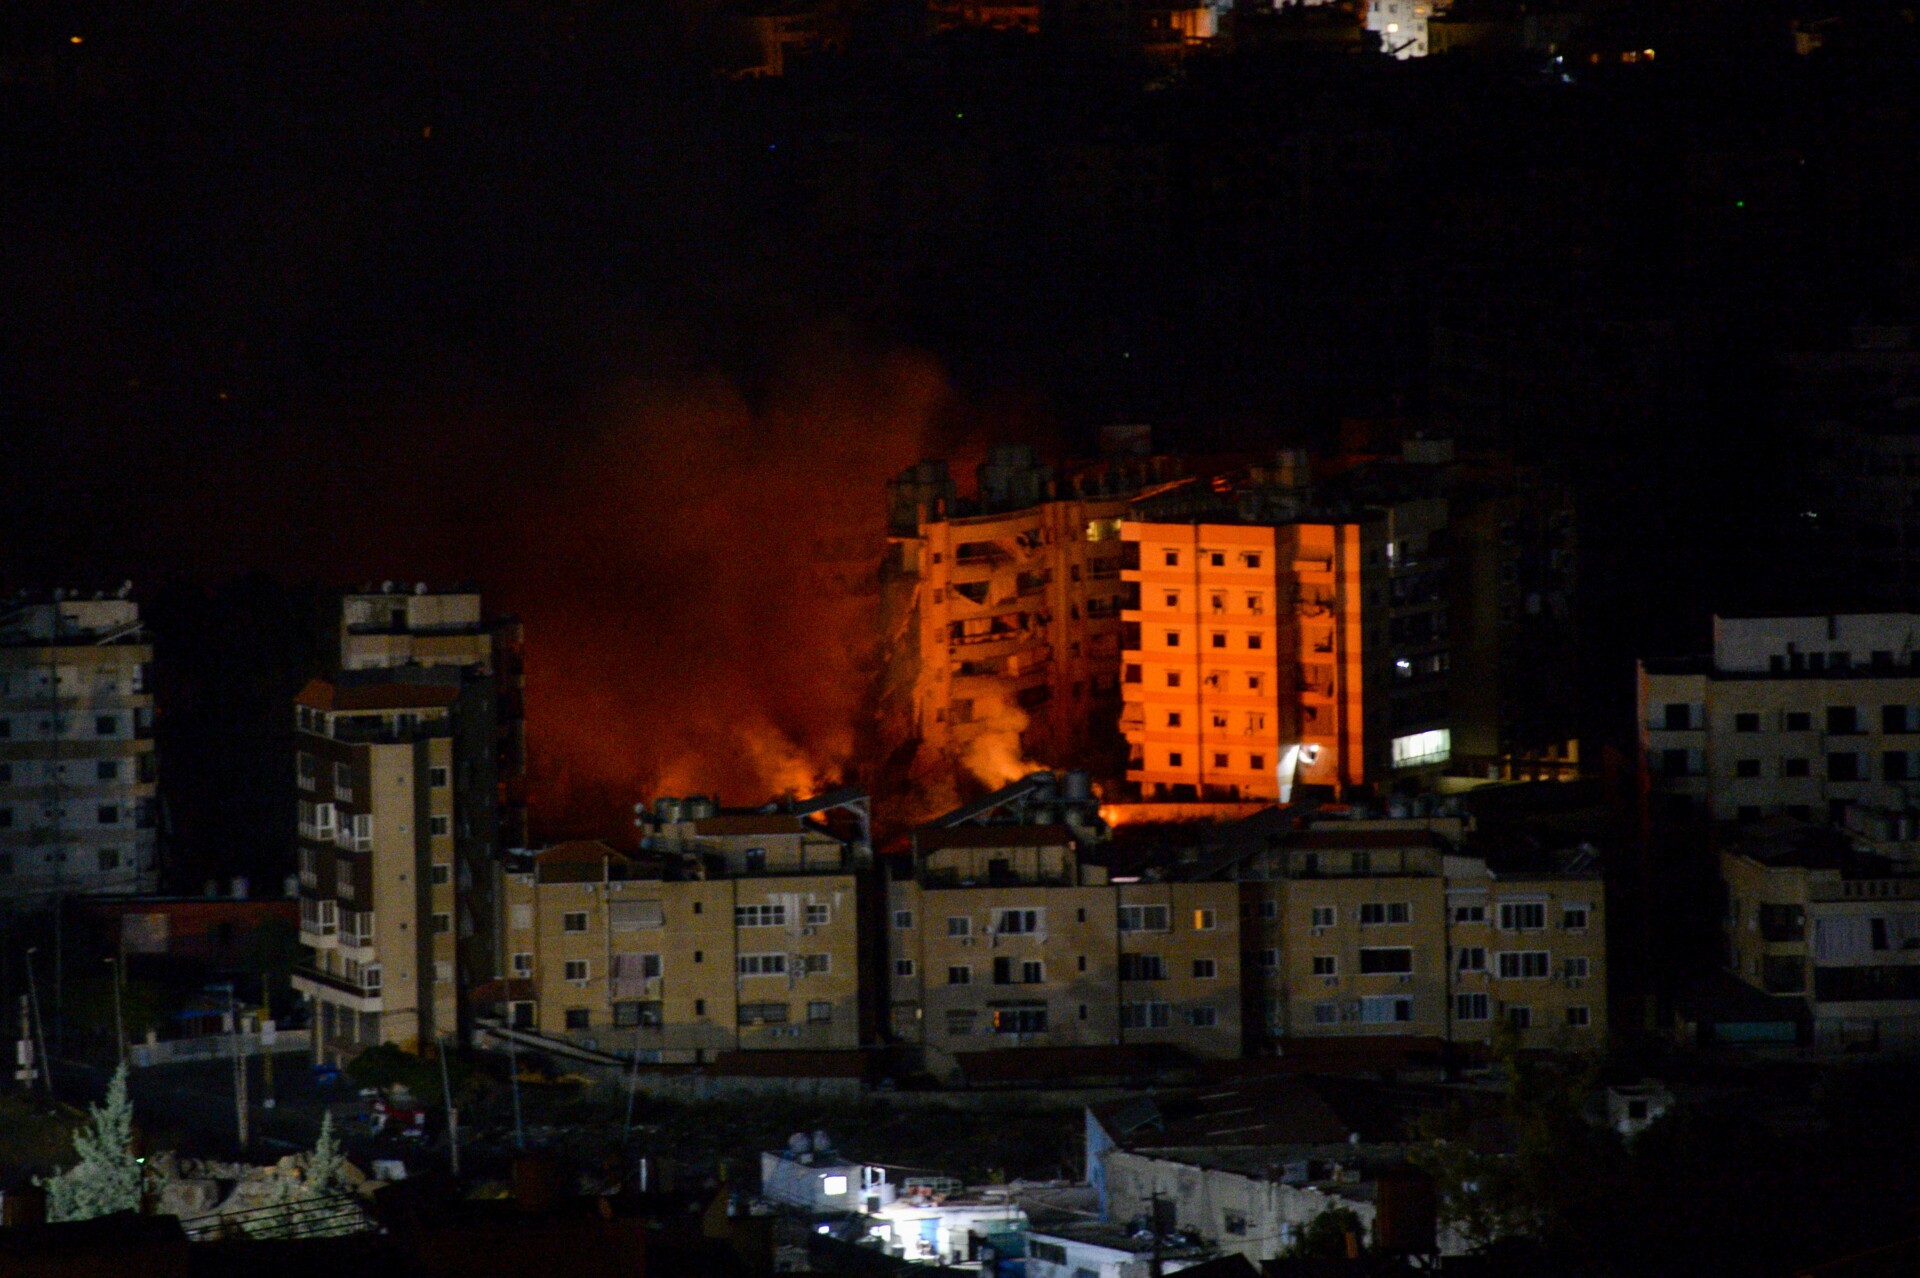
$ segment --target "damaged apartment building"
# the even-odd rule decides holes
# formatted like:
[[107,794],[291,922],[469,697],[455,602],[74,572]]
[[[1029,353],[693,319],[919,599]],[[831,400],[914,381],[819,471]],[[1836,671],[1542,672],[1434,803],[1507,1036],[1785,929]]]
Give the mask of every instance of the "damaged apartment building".
[[978,471],[978,496],[962,498],[945,461],[924,461],[888,485],[890,553],[882,587],[889,644],[883,713],[905,771],[923,785],[965,775],[992,787],[1014,780],[1041,761],[1072,760],[1107,773],[1102,761],[1118,757],[1122,522],[1130,496],[1163,478],[1172,463],[1143,455],[1144,434],[1109,431],[1109,457],[1057,473],[1023,445],[998,446]]

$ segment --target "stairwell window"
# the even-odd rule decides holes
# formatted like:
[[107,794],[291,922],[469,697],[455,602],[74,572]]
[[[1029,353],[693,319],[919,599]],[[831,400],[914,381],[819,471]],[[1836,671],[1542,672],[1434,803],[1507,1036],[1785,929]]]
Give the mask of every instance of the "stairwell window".
[[588,960],[566,960],[564,966],[564,979],[571,982],[586,982],[589,978],[590,969]]
[[574,933],[581,933],[587,931],[588,925],[588,914],[584,911],[562,913],[563,932]]

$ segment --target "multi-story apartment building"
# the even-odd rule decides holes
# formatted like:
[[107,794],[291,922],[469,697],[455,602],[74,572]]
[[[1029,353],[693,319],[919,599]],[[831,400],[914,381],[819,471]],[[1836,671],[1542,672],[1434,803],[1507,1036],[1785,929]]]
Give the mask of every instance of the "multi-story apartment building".
[[1242,1051],[1238,890],[1232,883],[1114,878],[1090,857],[1105,835],[1084,774],[1037,773],[919,829],[909,865],[899,867],[888,887],[891,1020],[894,1039],[922,1047],[928,1069],[948,1075],[963,1054],[1019,1048],[1173,1045],[1200,1057],[1235,1057]]
[[[597,842],[571,842],[509,861],[504,884],[510,976],[503,989],[508,1025],[552,1039],[649,1063],[699,1063],[736,1050],[854,1050],[874,1036],[877,960],[868,892],[864,794],[844,791],[768,811],[720,811],[708,798],[659,799],[642,819],[643,850],[632,856]],[[854,823],[826,824],[830,815],[854,816]]]
[[1026,772],[1031,759],[1097,762],[1104,753],[1117,756],[1122,595],[1120,526],[1130,496],[1166,471],[1165,459],[1119,457],[1078,467],[1060,479],[1025,446],[1002,446],[978,469],[978,498],[961,500],[944,461],[920,462],[889,485],[891,555],[885,575],[890,657],[888,698],[899,735],[918,744],[918,774],[965,771],[991,785],[1005,784]]
[[151,681],[152,647],[141,627],[137,604],[120,596],[84,598],[60,591],[47,598],[17,598],[0,605],[0,910],[31,909],[75,892],[152,892],[157,882],[154,714]]
[[491,681],[473,672],[445,666],[363,670],[309,683],[296,700],[299,882],[302,941],[314,949],[314,963],[295,972],[294,987],[312,1000],[315,1058],[339,1062],[374,1044],[394,1043],[414,1051],[459,1032],[463,988],[492,974],[498,924],[492,874],[498,855],[495,705]]
[[1132,754],[1126,777],[1152,798],[1290,798],[1295,783],[1316,784],[1343,791],[1446,762],[1451,750],[1446,681],[1445,500],[1425,497],[1384,505],[1355,503],[1350,482],[1316,495],[1304,454],[1284,452],[1277,465],[1180,485],[1136,500],[1122,528],[1132,594],[1124,617],[1123,726]]
[[1820,823],[1838,823],[1848,806],[1867,803],[1882,807],[1890,791],[1905,806],[1910,787],[1920,786],[1920,615],[1895,613],[1792,617],[1714,618],[1712,655],[1689,661],[1640,663],[1638,709],[1642,761],[1650,791],[1668,805],[1715,820],[1754,821],[1779,814]]
[[1741,980],[1764,993],[1801,1004],[1811,1022],[1811,1041],[1819,1047],[1842,1050],[1920,1047],[1920,867],[1910,837],[1900,858],[1875,853],[1857,832],[1818,828],[1778,819],[1752,827],[1719,856],[1727,896],[1726,931],[1728,966]]
[[423,582],[412,586],[389,582],[341,596],[337,668],[342,671],[407,668],[455,668],[476,672],[491,681],[496,727],[496,774],[501,787],[498,819],[502,843],[507,847],[525,844],[525,741],[523,628],[514,617],[486,617],[479,592],[468,588],[436,589]]
[[1521,1046],[1595,1050],[1606,1043],[1607,1023],[1604,881],[1584,854],[1505,860],[1460,851],[1465,824],[1458,818],[1327,821],[1289,830],[1278,813],[1251,819],[1229,838],[1248,850],[1217,863],[1244,891],[1248,1018],[1270,1045],[1290,1038],[1407,1035],[1485,1045],[1500,1021],[1519,1031]]

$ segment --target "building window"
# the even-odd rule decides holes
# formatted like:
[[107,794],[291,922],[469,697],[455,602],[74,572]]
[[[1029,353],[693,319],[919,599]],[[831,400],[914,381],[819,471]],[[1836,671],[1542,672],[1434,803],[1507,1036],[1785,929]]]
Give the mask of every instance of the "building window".
[[1215,929],[1217,920],[1216,911],[1202,908],[1193,910],[1193,926],[1195,930],[1208,931]]
[[1759,759],[1742,759],[1735,762],[1735,776],[1743,778],[1758,778],[1761,774],[1761,765]]
[[1796,712],[1790,711],[1785,714],[1785,730],[1799,732],[1811,730],[1811,712],[1800,711]]
[[1338,1023],[1338,1007],[1336,1003],[1330,1002],[1320,1002],[1313,1005],[1313,1024],[1318,1025],[1332,1025]]
[[915,971],[914,960],[903,958],[894,960],[894,976],[901,978],[912,978]]
[[977,1016],[976,1009],[951,1009],[947,1012],[946,1023],[947,1033],[951,1036],[964,1036],[973,1033]]
[[1176,648],[1180,646],[1181,638],[1180,632],[1175,630],[1170,630],[1165,632],[1165,638],[1166,646],[1170,648]]
[[515,952],[512,957],[512,969],[515,977],[524,979],[532,977],[534,966],[534,955],[530,952]]
[[433,766],[428,769],[428,784],[430,788],[445,788],[448,784],[449,776],[447,766]]
[[1835,752],[1828,755],[1828,780],[1835,782],[1852,782],[1860,779],[1859,756],[1853,752]]
[[1278,918],[1278,902],[1271,899],[1265,899],[1258,902],[1258,916],[1264,920],[1273,920]]
[[1483,1022],[1490,1019],[1490,996],[1485,993],[1463,993],[1456,996],[1455,1019],[1464,1022]]
[[1224,649],[1227,645],[1227,635],[1223,632],[1214,632],[1211,636],[1211,644],[1214,649]]
[[1168,567],[1178,567],[1180,560],[1178,551],[1169,549],[1164,551],[1164,564]]
[[[1410,922],[1410,904],[1403,902],[1391,902],[1387,903],[1364,903],[1359,908],[1359,920],[1362,925],[1381,925],[1404,924]],[[1355,867],[1360,872],[1365,872],[1363,867]]]
[[341,763],[335,763],[333,770],[333,779],[334,789],[340,797],[350,797],[352,792],[352,774],[349,766]]
[[1796,758],[1785,758],[1782,762],[1782,772],[1784,777],[1791,778],[1804,778],[1810,776],[1810,760],[1803,757]]
[[1550,954],[1546,951],[1512,951],[1498,954],[1497,974],[1502,979],[1546,979],[1550,970]]
[[798,955],[799,963],[798,971],[803,975],[813,975],[824,974],[830,971],[832,955],[824,953]]
[[433,837],[444,837],[450,833],[450,817],[443,815],[429,816],[429,834]]
[[1317,928],[1335,927],[1337,915],[1336,906],[1313,906],[1310,910],[1310,926]]
[[1566,1025],[1571,1028],[1588,1028],[1591,1024],[1591,1009],[1586,1006],[1571,1006],[1566,1009]]
[[1531,1010],[1528,1006],[1509,1005],[1506,1010],[1507,1018],[1509,1025],[1516,1030],[1525,1030],[1531,1028],[1532,1024]]
[[893,922],[896,929],[904,930],[911,929],[913,925],[913,912],[909,910],[896,910],[893,915]]
[[1379,948],[1369,947],[1359,949],[1359,973],[1364,974],[1407,974],[1413,971],[1412,949],[1408,947],[1389,947]]
[[662,1003],[655,1001],[621,1001],[613,1004],[613,1023],[615,1027],[626,1028],[644,1027],[657,1028],[664,1024]]
[[1279,951],[1275,948],[1267,948],[1259,951],[1259,965],[1263,970],[1271,972],[1277,970],[1279,965]]
[[1263,754],[1253,754],[1249,756],[1249,770],[1256,772],[1263,772],[1265,769],[1265,759]]
[[830,906],[826,904],[810,903],[805,906],[805,925],[817,927],[830,925]]
[[971,985],[972,968],[966,965],[956,965],[948,967],[947,978],[947,984],[954,986]]
[[451,881],[451,873],[452,869],[451,864],[439,863],[431,866],[430,872],[432,885],[439,886],[448,885]]
[[786,922],[786,908],[784,904],[761,904],[735,907],[735,927],[744,928],[769,927],[784,926]]
[[570,1031],[590,1029],[591,1025],[591,1014],[589,1009],[583,1008],[571,1008],[564,1011],[565,1028]]
[[1379,996],[1365,996],[1360,1001],[1360,1019],[1362,1023],[1384,1023],[1407,1022],[1413,1020],[1413,1001],[1410,995],[1383,995]]
[[1184,766],[1184,755],[1180,752],[1170,752],[1168,756],[1168,767],[1177,769]]
[[1487,950],[1483,947],[1460,947],[1457,956],[1457,970],[1461,972],[1483,972],[1487,970]]
[[1156,954],[1121,954],[1119,964],[1119,979],[1123,981],[1154,981],[1166,979],[1167,973],[1164,958]]
[[111,715],[103,715],[95,717],[96,736],[107,737],[115,736],[118,729],[118,717]]
[[1225,563],[1225,556],[1224,552],[1217,551],[1209,552],[1209,565],[1215,567],[1222,567]]
[[1570,979],[1583,980],[1589,977],[1590,971],[1590,958],[1583,956],[1567,958],[1565,965],[1565,974]]
[[1486,920],[1486,910],[1484,904],[1456,905],[1453,909],[1453,920],[1455,924],[1484,924]]
[[1562,920],[1563,928],[1567,930],[1585,930],[1589,923],[1589,907],[1584,904],[1568,904],[1563,907]]
[[562,920],[564,932],[579,933],[587,931],[588,921],[588,914],[582,911],[564,913]]
[[808,1001],[807,1006],[807,1023],[818,1024],[830,1023],[833,1018],[833,1004],[829,1001]]
[[1122,905],[1118,911],[1118,924],[1120,932],[1164,932],[1170,930],[1170,908],[1164,905]]
[[451,932],[452,928],[451,913],[441,912],[431,915],[431,930],[433,935],[443,935]]
[[994,1032],[1001,1034],[1041,1033],[1046,1031],[1048,1026],[1046,1006],[1042,1005],[1035,1006],[1024,1005],[993,1009]]
[[1828,706],[1825,713],[1826,719],[1826,732],[1830,735],[1852,734],[1858,731],[1858,712],[1855,706]]
[[1250,650],[1261,650],[1263,646],[1263,635],[1257,632],[1252,632],[1247,635],[1247,648]]
[[1688,703],[1668,703],[1664,705],[1662,726],[1667,730],[1689,730],[1693,727],[1692,708]]
[[1209,1028],[1216,1027],[1218,1022],[1217,1009],[1210,1005],[1196,1005],[1188,1010],[1187,1017],[1189,1025],[1198,1028]]
[[1217,977],[1217,965],[1216,960],[1209,958],[1194,959],[1192,965],[1192,974],[1195,979],[1213,979]]
[[1312,974],[1317,977],[1328,977],[1337,976],[1337,956],[1331,955],[1317,955],[1312,957],[1311,964]]
[[1226,769],[1229,765],[1229,759],[1227,754],[1223,753],[1215,753],[1213,756],[1213,767],[1220,769]]
[[1165,1002],[1149,1001],[1121,1003],[1121,1029],[1156,1029],[1169,1028],[1171,1024],[1171,1005]]
[[1741,733],[1756,733],[1760,731],[1760,714],[1751,712],[1741,712],[1734,716],[1735,731]]
[[1181,712],[1169,712],[1167,716],[1167,727],[1172,728],[1178,728],[1182,726],[1182,716]]
[[1177,671],[1167,671],[1165,677],[1166,686],[1170,688],[1177,688],[1181,687],[1181,672]]
[[113,781],[118,779],[119,773],[119,761],[99,761],[96,766],[96,779],[103,781]]
[[787,1023],[789,1018],[789,1009],[786,1003],[743,1003],[738,1006],[737,1018],[739,1024],[745,1026],[783,1024]]
[[1168,591],[1164,593],[1165,601],[1165,605],[1168,610],[1174,610],[1179,608],[1179,597],[1178,592]]
[[787,973],[787,955],[783,953],[758,953],[737,955],[737,974],[741,976],[754,976],[781,975]]
[[1499,908],[1499,926],[1502,931],[1544,930],[1546,926],[1546,907],[1544,903],[1502,903]]
[[100,872],[110,872],[119,870],[121,863],[121,856],[118,849],[110,848],[102,848],[97,851],[97,867]]
[[119,824],[120,811],[117,805],[98,805],[97,810],[97,823],[104,826],[111,826]]
[[590,969],[588,960],[571,959],[564,962],[564,979],[570,982],[584,982],[589,979]]
[[[517,930],[528,930],[534,926],[534,912],[531,904],[515,904],[510,907],[510,928]],[[582,916],[582,930],[584,930],[584,916]]]
[[1031,934],[1040,932],[1043,921],[1043,911],[1032,909],[1003,909],[995,911],[994,930],[998,935]]
[[1263,677],[1259,674],[1249,674],[1247,677],[1247,685],[1249,692],[1258,693],[1262,691],[1263,685]]
[[1263,595],[1256,593],[1246,595],[1247,607],[1249,612],[1255,615],[1263,615],[1264,610]]
[[434,966],[435,975],[434,979],[436,984],[451,984],[453,980],[454,970],[453,962],[449,960],[436,960]]

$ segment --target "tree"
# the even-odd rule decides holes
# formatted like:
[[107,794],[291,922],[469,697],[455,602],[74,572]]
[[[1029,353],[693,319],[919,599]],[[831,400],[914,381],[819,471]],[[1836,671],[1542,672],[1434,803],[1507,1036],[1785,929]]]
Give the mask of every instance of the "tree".
[[333,1118],[330,1111],[325,1113],[317,1142],[308,1160],[304,1182],[304,1198],[318,1198],[337,1191],[344,1186],[342,1171],[345,1164],[345,1156],[335,1135]]
[[82,1220],[122,1211],[137,1211],[141,1203],[143,1169],[133,1150],[133,1112],[127,1089],[127,1066],[118,1066],[109,1085],[104,1105],[90,1107],[91,1124],[76,1131],[72,1140],[80,1161],[66,1171],[43,1182],[48,1192],[48,1215],[52,1221]]
[[1308,1222],[1287,1254],[1290,1259],[1346,1259],[1350,1256],[1349,1245],[1364,1251],[1365,1224],[1351,1208],[1337,1205],[1320,1212]]

